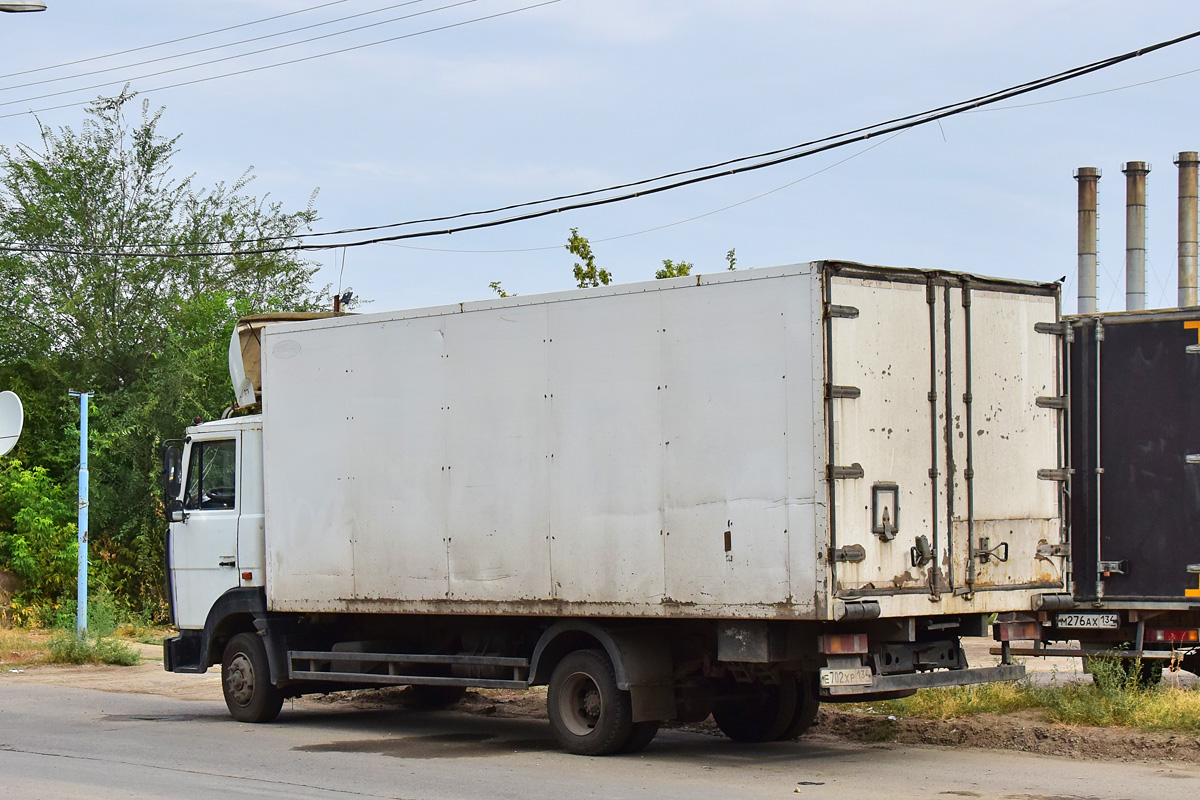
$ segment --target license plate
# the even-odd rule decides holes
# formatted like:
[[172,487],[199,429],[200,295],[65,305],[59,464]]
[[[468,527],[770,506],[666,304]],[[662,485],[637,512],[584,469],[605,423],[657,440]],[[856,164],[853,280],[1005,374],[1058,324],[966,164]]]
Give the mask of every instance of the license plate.
[[1059,613],[1056,620],[1057,628],[1096,629],[1118,629],[1120,625],[1120,618],[1118,613]]
[[829,668],[820,668],[820,684],[825,687],[856,686],[871,685],[873,681],[872,670],[868,667],[843,669]]

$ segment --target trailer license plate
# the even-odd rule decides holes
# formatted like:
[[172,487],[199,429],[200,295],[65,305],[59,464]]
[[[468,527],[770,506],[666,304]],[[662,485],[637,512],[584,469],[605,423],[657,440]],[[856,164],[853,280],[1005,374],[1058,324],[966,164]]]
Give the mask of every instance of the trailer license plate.
[[1058,613],[1057,618],[1057,628],[1096,629],[1118,629],[1120,625],[1120,616],[1116,613]]
[[846,669],[828,668],[820,668],[820,682],[823,687],[857,686],[866,685],[871,685],[873,681],[872,670],[868,667]]

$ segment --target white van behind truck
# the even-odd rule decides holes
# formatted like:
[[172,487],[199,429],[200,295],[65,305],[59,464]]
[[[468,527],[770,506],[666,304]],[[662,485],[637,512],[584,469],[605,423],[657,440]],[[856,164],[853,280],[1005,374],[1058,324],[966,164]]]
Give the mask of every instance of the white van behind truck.
[[1019,678],[1021,666],[969,667],[958,638],[985,634],[990,615],[1035,609],[1043,595],[1064,592],[1061,483],[1064,477],[1058,287],[952,273],[818,262],[388,313],[242,321],[231,342],[231,371],[244,415],[200,424],[164,448],[172,609],[181,634],[164,643],[167,670],[199,673],[220,662],[229,711],[240,721],[272,720],[285,697],[346,687],[406,685],[426,704],[452,703],[468,687],[549,686],[549,719],[563,748],[585,754],[629,752],[647,744],[662,721],[713,718],[725,733],[741,742],[794,738],[812,723],[819,703],[898,696],[926,687]]

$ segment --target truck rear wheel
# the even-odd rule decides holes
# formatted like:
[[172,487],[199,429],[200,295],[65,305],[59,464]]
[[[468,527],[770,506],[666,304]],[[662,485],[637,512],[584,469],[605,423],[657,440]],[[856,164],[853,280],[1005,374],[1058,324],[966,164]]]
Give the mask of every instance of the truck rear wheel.
[[598,756],[625,751],[626,745],[644,747],[650,739],[639,742],[634,737],[644,738],[647,729],[633,724],[630,696],[617,688],[614,667],[604,651],[588,649],[571,652],[556,667],[550,679],[547,700],[548,716],[558,742],[566,750],[576,754]]
[[1180,662],[1180,666],[1182,669],[1200,676],[1200,653],[1193,653],[1183,657]]
[[780,739],[790,728],[796,718],[799,691],[798,681],[785,679],[781,684],[773,685],[757,682],[750,684],[742,684],[732,680],[726,682],[726,690],[714,705],[713,714],[714,721],[724,734],[735,741],[746,743],[759,743]]
[[815,685],[814,676],[802,674],[796,677],[796,686],[797,694],[795,708],[791,719],[783,731],[776,739],[780,740],[794,740],[807,731],[815,721],[820,705],[820,701]]
[[231,638],[224,650],[222,662],[222,683],[224,697],[230,714],[238,721],[254,723],[269,722],[277,717],[282,707],[283,693],[270,682],[270,675],[265,646],[260,636],[253,633],[241,633]]

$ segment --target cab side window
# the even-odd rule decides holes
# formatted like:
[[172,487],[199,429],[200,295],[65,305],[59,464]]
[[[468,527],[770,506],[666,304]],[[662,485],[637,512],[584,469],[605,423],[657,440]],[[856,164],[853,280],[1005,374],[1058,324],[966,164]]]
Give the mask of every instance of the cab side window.
[[193,443],[190,454],[184,503],[185,508],[191,510],[218,509],[233,509],[236,504],[236,440],[217,440]]

